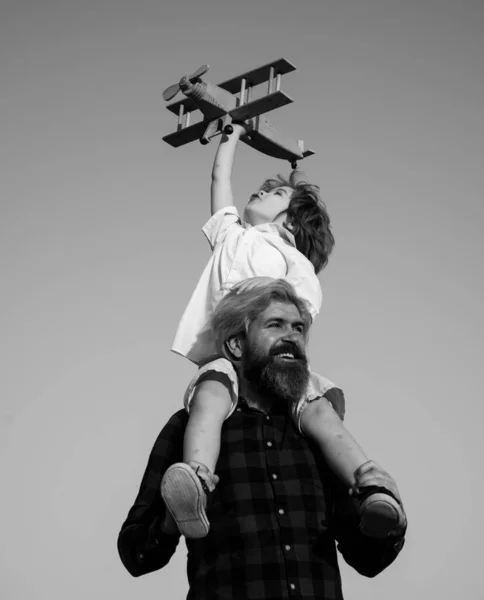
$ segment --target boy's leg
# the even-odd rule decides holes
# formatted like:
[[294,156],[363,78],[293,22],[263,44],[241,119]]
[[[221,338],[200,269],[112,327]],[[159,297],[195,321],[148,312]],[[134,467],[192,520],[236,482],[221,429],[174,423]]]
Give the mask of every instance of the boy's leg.
[[207,468],[210,473],[214,473],[220,450],[221,429],[224,421],[227,417],[232,405],[231,395],[228,388],[222,382],[208,379],[201,382],[196,389],[190,405],[189,418],[184,436],[183,461],[188,464],[192,462]]
[[[301,431],[317,444],[332,470],[350,490],[354,490],[355,482],[355,471],[369,460],[359,445],[344,426],[342,421],[326,398],[322,397],[306,404],[300,413],[300,425]],[[403,516],[398,500],[389,492],[381,488],[369,488],[362,488],[355,494],[360,503],[360,511],[361,517],[360,528],[363,533],[372,537],[384,537],[397,528]]]
[[355,484],[354,471],[368,460],[364,452],[345,427],[330,403],[324,396],[311,402],[307,403],[300,416],[300,423],[301,431],[317,444],[332,470],[347,487],[351,488]]
[[206,513],[208,495],[212,492],[219,479],[214,473],[220,449],[221,430],[223,423],[233,408],[232,395],[229,386],[230,378],[223,377],[219,381],[215,372],[211,378],[212,372],[208,371],[203,374],[204,379],[195,385],[191,391],[189,405],[189,418],[184,437],[183,463],[176,463],[167,470],[162,481],[161,493],[167,507],[175,520],[180,531],[187,538],[202,538],[209,532],[209,523]]

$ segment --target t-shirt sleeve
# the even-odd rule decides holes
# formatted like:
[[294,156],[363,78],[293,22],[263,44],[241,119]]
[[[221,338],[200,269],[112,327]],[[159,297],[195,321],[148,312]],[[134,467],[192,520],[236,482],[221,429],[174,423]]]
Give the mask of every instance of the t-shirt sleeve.
[[207,222],[202,229],[203,232],[207,238],[212,250],[219,244],[223,242],[229,229],[235,226],[243,228],[237,208],[234,206],[228,206],[230,207],[225,207],[216,212]]
[[296,260],[292,260],[288,262],[288,271],[286,276],[286,280],[293,285],[299,297],[306,301],[313,321],[321,309],[322,301],[322,292],[320,283],[313,266],[305,257]]

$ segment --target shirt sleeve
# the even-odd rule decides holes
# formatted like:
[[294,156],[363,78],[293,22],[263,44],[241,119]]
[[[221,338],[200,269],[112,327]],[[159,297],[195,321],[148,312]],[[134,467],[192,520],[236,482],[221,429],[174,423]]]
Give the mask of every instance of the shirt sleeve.
[[336,387],[332,387],[325,392],[324,396],[331,404],[333,408],[343,422],[345,413],[345,398],[342,390]]
[[202,229],[213,251],[215,246],[223,242],[228,231],[231,227],[236,226],[243,228],[237,208],[234,206],[228,206],[230,207],[225,207],[216,212],[207,222]]
[[170,465],[182,460],[183,435],[186,424],[187,416],[185,411],[179,411],[167,423],[156,440],[150,455],[137,497],[122,526],[118,537],[117,546],[122,563],[132,576],[137,577],[162,568],[167,564],[174,553],[179,541],[179,535],[168,535],[161,532],[160,526],[166,514],[166,509],[160,493],[160,485],[163,474]]
[[295,261],[291,260],[288,264],[288,269],[286,279],[295,289],[299,297],[306,301],[313,321],[319,313],[322,303],[322,292],[320,283],[313,266],[304,256],[299,260]]
[[337,546],[345,561],[363,576],[370,577],[376,576],[391,564],[399,554],[404,544],[406,528],[398,535],[390,535],[382,539],[373,538],[363,535],[359,529],[359,515],[356,502],[348,493],[347,489],[333,476],[330,495],[331,499],[332,513],[330,521],[330,528],[333,536],[337,542]]

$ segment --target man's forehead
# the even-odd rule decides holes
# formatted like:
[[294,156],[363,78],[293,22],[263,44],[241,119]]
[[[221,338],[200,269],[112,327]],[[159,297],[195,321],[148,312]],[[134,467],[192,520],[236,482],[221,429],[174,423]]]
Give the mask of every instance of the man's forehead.
[[303,320],[298,309],[295,304],[277,301],[273,301],[264,311],[262,311],[256,320],[265,321],[272,318],[278,318],[290,320]]

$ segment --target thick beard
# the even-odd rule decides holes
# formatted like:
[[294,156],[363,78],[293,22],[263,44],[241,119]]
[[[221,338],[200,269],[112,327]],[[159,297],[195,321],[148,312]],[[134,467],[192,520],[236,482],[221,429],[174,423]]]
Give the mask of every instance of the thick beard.
[[253,348],[245,353],[243,360],[243,375],[254,387],[258,393],[271,399],[283,401],[289,406],[298,401],[303,395],[307,387],[309,379],[309,371],[306,359],[299,359],[292,362],[283,363],[273,356],[263,356]]

